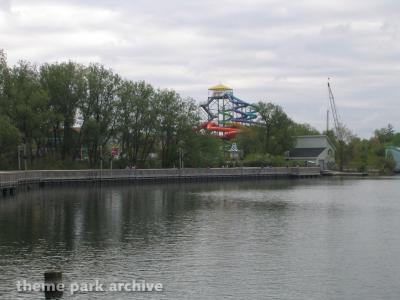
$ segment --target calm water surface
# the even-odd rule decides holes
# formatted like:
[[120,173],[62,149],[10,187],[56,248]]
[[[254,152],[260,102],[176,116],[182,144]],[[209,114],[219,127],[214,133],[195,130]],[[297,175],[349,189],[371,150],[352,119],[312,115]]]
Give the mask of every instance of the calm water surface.
[[71,296],[66,292],[62,299],[178,299],[400,299],[400,178],[378,179],[326,179],[287,181],[261,181],[206,184],[119,186],[97,188],[48,188],[19,194],[14,198],[0,199],[0,299],[44,299],[43,293],[17,293],[16,281],[25,279],[30,282],[41,282],[46,269],[57,267],[63,270],[65,283],[77,281],[91,282],[95,279],[108,283],[143,279],[149,282],[161,282],[165,287],[163,293],[79,293]]

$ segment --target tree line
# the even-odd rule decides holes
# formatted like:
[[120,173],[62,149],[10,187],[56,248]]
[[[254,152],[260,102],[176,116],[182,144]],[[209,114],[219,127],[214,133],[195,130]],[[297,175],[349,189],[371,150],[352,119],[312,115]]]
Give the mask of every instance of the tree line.
[[344,128],[344,141],[340,142],[336,139],[334,133],[330,130],[328,134],[337,147],[336,158],[338,169],[343,170],[347,169],[353,171],[366,172],[372,169],[380,172],[381,173],[392,173],[395,169],[396,164],[393,158],[389,155],[387,155],[386,150],[389,146],[400,147],[400,133],[395,131],[393,125],[389,124],[387,126],[379,129],[376,129],[371,138],[361,138],[352,133],[348,128]]
[[[201,123],[197,105],[192,98],[182,98],[176,91],[165,89],[157,89],[143,81],[134,82],[123,78],[101,64],[91,64],[87,66],[72,62],[48,63],[39,66],[23,61],[12,67],[8,66],[4,52],[0,53],[0,145],[2,150],[0,156],[0,168],[5,169],[15,169],[17,162],[17,150],[21,144],[25,146],[23,155],[31,168],[53,168],[98,167],[100,161],[107,163],[110,158],[110,145],[118,145],[121,159],[116,162],[116,168],[131,165],[142,167],[164,167],[183,166],[191,167],[222,166],[227,159],[227,143],[206,133],[199,134],[195,128]],[[268,153],[272,156],[280,156],[284,151],[293,146],[295,133],[303,126],[306,131],[311,128],[297,124],[290,119],[278,105],[260,102],[258,106],[262,121],[265,126],[257,126],[252,129],[243,128],[243,133],[236,141],[246,156],[256,153]],[[83,148],[87,158],[86,166],[81,160]]]
[[86,66],[72,62],[45,64],[38,67],[28,62],[22,61],[12,67],[8,67],[4,51],[0,55],[0,143],[1,149],[0,160],[1,168],[6,169],[15,168],[17,150],[19,145],[25,145],[25,157],[31,166],[66,167],[81,158],[83,145],[87,155],[88,167],[97,167],[100,160],[106,161],[109,155],[109,147],[113,144],[118,144],[125,161],[131,164],[143,164],[152,152],[159,153],[161,167],[171,167],[177,162],[178,147],[189,148],[188,144],[195,134],[192,129],[198,122],[197,108],[192,99],[183,99],[174,90],[158,89],[142,81],[136,82],[122,79],[119,75],[99,64],[92,64]]
[[[287,165],[282,153],[295,147],[295,135],[321,134],[309,125],[295,123],[280,106],[269,102],[260,102],[254,105],[259,115],[258,124],[241,128],[242,133],[233,141],[227,142],[197,130],[201,120],[197,104],[190,98],[183,98],[173,89],[157,89],[147,82],[127,80],[101,64],[91,64],[87,66],[73,62],[47,63],[37,66],[23,60],[9,67],[4,51],[0,52],[0,169],[18,169],[18,155],[23,158],[31,169],[98,168],[101,161],[105,168],[111,163],[111,145],[118,145],[119,159],[114,162],[115,167],[123,168],[127,166],[148,167],[215,167],[224,165],[229,159],[229,146],[235,141],[240,151],[239,165]],[[383,164],[385,145],[393,142],[400,143],[400,137],[391,128],[390,132],[377,131],[371,140],[361,140],[350,133],[338,159],[341,166],[348,166],[360,169]],[[332,140],[337,143],[333,132],[328,133]]]

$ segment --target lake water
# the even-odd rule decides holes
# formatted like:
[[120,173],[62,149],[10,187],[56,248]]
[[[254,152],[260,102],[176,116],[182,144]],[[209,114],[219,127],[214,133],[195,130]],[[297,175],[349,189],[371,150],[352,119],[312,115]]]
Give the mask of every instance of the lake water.
[[261,181],[130,186],[125,185],[97,188],[47,188],[19,194],[13,198],[0,198],[0,299],[44,299],[43,292],[19,293],[16,287],[17,281],[42,282],[44,270],[58,268],[63,269],[64,283],[91,283],[96,279],[105,284],[146,280],[151,283],[162,283],[164,292],[79,292],[71,296],[68,289],[62,299],[315,299],[400,299],[400,178],[362,179],[320,179]]

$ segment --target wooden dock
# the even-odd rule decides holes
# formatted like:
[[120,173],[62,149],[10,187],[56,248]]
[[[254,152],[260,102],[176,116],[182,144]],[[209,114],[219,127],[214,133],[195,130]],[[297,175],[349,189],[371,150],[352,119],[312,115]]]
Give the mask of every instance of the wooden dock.
[[242,168],[195,168],[173,169],[128,169],[102,170],[98,169],[82,170],[48,170],[0,172],[0,188],[4,196],[14,194],[18,189],[23,188],[42,187],[50,185],[60,185],[81,184],[100,183],[123,182],[137,183],[144,182],[175,182],[198,181],[210,181],[236,179],[266,179],[316,177],[320,176],[320,169],[315,167],[278,167],[276,168],[244,167]]

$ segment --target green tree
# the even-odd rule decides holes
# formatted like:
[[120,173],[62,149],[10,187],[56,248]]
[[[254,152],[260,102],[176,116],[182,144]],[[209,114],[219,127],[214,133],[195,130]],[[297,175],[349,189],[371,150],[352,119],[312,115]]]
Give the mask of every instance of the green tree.
[[78,146],[76,141],[73,138],[73,128],[76,118],[79,101],[86,97],[87,88],[84,76],[84,70],[83,66],[72,62],[65,63],[45,64],[41,67],[40,74],[42,85],[47,92],[50,98],[49,105],[50,111],[49,118],[52,133],[52,137],[54,148],[58,151],[58,145],[61,144],[61,159],[72,159]]
[[158,90],[156,96],[157,101],[160,113],[157,118],[159,125],[158,130],[161,158],[161,163],[162,167],[170,167],[178,165],[179,157],[179,152],[182,147],[188,146],[185,140],[187,132],[193,130],[193,127],[198,124],[197,108],[193,100],[189,99],[184,100],[174,90]]
[[294,146],[294,123],[287,115],[280,106],[270,103],[259,102],[257,106],[257,110],[260,116],[260,122],[263,129],[260,139],[264,146],[263,152],[275,155],[280,155]]
[[138,164],[143,165],[150,153],[154,148],[157,138],[156,132],[158,125],[158,118],[159,110],[155,95],[155,91],[152,86],[142,81],[141,82],[123,81],[118,93],[120,99],[118,103],[117,129],[121,143],[122,150],[122,154],[129,160],[130,164]]
[[394,146],[400,147],[400,132],[399,134],[398,132],[394,134],[392,140],[391,139],[391,144]]
[[15,169],[17,166],[16,160],[17,158],[17,148],[21,141],[21,135],[18,129],[9,122],[6,117],[0,116],[0,150],[1,148],[0,155],[0,169]]
[[331,131],[325,132],[325,133],[335,146],[336,150],[335,157],[336,155],[336,161],[339,167],[340,171],[343,171],[345,167],[349,165],[353,161],[355,154],[354,146],[354,142],[357,137],[343,124],[339,124],[338,132]]
[[385,144],[391,142],[391,141],[395,135],[395,132],[393,126],[390,124],[388,124],[387,127],[375,130],[374,134],[381,144]]
[[209,134],[200,134],[193,130],[189,130],[191,131],[187,131],[182,148],[182,152],[184,164],[185,167],[218,167],[224,163],[224,158],[222,149],[223,145],[223,141],[216,137]]
[[17,66],[13,67],[10,73],[10,78],[9,97],[12,101],[8,108],[7,114],[13,125],[18,128],[22,135],[22,142],[26,144],[28,157],[31,161],[34,156],[32,151],[36,150],[36,156],[40,154],[40,150],[46,142],[48,119],[48,96],[44,89],[40,86],[39,75],[36,67],[26,62],[20,62]]
[[116,134],[117,117],[119,113],[118,108],[118,93],[120,86],[121,80],[119,76],[103,66],[98,64],[92,64],[85,70],[85,77],[87,84],[87,92],[86,97],[82,98],[79,103],[79,107],[83,120],[81,131],[82,131],[82,143],[86,145],[88,149],[89,162],[91,167],[95,167],[98,163],[100,159],[104,159],[100,156],[100,146],[105,154],[106,145]]
[[368,170],[369,152],[369,144],[368,140],[362,139],[355,137],[351,142],[352,155],[351,160],[347,163],[349,164],[351,168],[355,168],[359,171],[361,172],[365,172]]
[[3,50],[0,49],[0,115],[6,115],[7,113],[8,108],[9,104],[8,97],[9,73],[9,69],[7,63],[6,56]]
[[241,127],[241,132],[236,138],[237,145],[240,150],[243,151],[243,156],[246,156],[250,154],[259,153],[263,153],[265,148],[263,143],[261,142],[263,138],[264,132],[264,127],[257,125],[253,125],[255,126]]
[[321,134],[318,130],[314,128],[310,125],[306,123],[302,124],[297,123],[293,123],[293,125],[294,135],[296,136],[319,135]]

